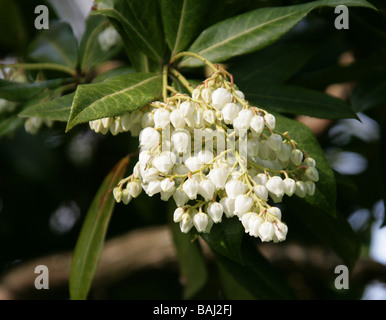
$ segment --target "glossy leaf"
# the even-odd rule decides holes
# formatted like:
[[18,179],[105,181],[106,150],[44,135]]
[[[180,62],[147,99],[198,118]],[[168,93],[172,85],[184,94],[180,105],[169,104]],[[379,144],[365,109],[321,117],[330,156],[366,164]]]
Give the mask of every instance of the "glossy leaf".
[[102,50],[99,41],[99,36],[110,24],[108,20],[101,16],[90,16],[86,23],[86,29],[79,46],[79,55],[80,65],[81,71],[86,72],[93,67],[99,64],[112,58],[121,48],[120,44],[117,44],[110,48],[106,51]]
[[230,65],[228,69],[233,76],[235,82],[241,87],[246,86],[247,88],[250,83],[260,82],[269,83],[282,83],[290,78],[302,69],[312,56],[314,52],[313,48],[305,44],[289,43],[284,43],[282,44],[277,44],[245,56],[236,58],[230,62]]
[[316,188],[314,196],[306,196],[303,200],[316,208],[318,208],[328,215],[335,216],[336,212],[336,185],[334,173],[329,164],[320,145],[315,136],[309,128],[303,124],[299,122],[277,114],[275,114],[276,120],[276,129],[282,132],[288,131],[290,137],[298,143],[298,148],[306,151],[309,156],[315,159],[317,168],[319,175],[319,181],[314,184],[316,184]]
[[381,70],[373,73],[358,83],[353,92],[351,97],[351,101],[354,109],[358,112],[363,111],[368,109],[382,104],[386,104],[386,69]]
[[126,170],[129,160],[128,156],[119,161],[106,177],[97,192],[88,211],[79,236],[77,242],[72,259],[69,284],[70,290],[70,298],[73,300],[82,300],[86,299],[96,270],[98,265],[106,234],[110,220],[115,204],[115,200],[112,191],[123,176]]
[[4,80],[0,78],[0,98],[12,101],[24,101],[28,100],[32,98],[46,89],[52,89],[58,87],[63,84],[72,82],[72,79],[56,79],[30,83],[24,83]]
[[153,101],[161,95],[162,87],[161,76],[157,74],[143,73],[133,73],[109,78],[102,82],[91,84],[79,85],[76,91],[72,106],[70,115],[67,126],[67,131],[74,127],[75,125],[97,119],[110,116],[117,116],[127,112],[136,110],[144,106]]
[[245,239],[241,247],[242,258],[244,262],[243,266],[216,253],[216,261],[219,266],[220,272],[220,280],[222,284],[224,293],[227,299],[294,299],[295,297],[291,289],[285,280],[263,256],[258,252],[249,239]]
[[237,263],[242,265],[243,263],[241,256],[240,249],[243,236],[245,232],[240,222],[237,217],[229,218],[224,217],[221,223],[217,224],[214,224],[210,232],[201,234],[202,238],[206,241],[211,249],[215,252],[220,254]]
[[98,10],[92,12],[92,14],[100,14],[113,19],[121,25],[122,29],[121,29],[134,45],[139,47],[146,55],[157,61],[162,61],[164,53],[165,45],[164,41],[163,30],[160,26],[162,24],[158,5],[158,1],[148,0],[117,0],[113,1],[98,1]]
[[65,22],[50,23],[50,28],[46,30],[42,30],[38,33],[38,37],[32,42],[29,48],[29,57],[36,62],[53,63],[63,65],[75,69],[77,64],[78,50],[78,43],[69,24]]
[[71,93],[66,95],[52,99],[33,104],[25,108],[22,112],[17,115],[20,117],[38,117],[51,120],[58,121],[67,122],[70,112],[72,103],[75,93]]
[[[256,51],[273,43],[285,34],[313,10],[324,6],[335,7],[339,5],[354,6],[361,6],[375,9],[371,4],[363,0],[321,0],[303,4],[281,7],[264,8],[255,10],[224,20],[204,30],[187,51],[195,52],[206,58],[212,62],[219,62],[224,61],[232,57]],[[180,63],[180,67],[194,67],[202,65],[202,62],[194,58],[187,58]]]
[[245,87],[240,87],[245,94],[248,100],[263,108],[267,108],[274,111],[283,113],[308,115],[307,116],[330,119],[355,118],[357,116],[350,106],[346,104],[343,100],[328,95],[320,91],[294,86],[257,82],[247,83]]
[[180,276],[184,281],[184,298],[189,299],[194,297],[205,285],[208,279],[208,273],[202,251],[197,239],[193,240],[195,236],[193,232],[185,234],[180,231],[179,225],[172,221],[171,226],[174,242],[177,252],[180,269]]
[[181,0],[177,1],[173,0],[162,0],[161,5],[163,22],[166,40],[173,54],[177,53],[186,49],[197,36],[201,30],[202,26],[205,25],[205,21],[208,20],[208,12],[213,12],[212,5],[213,1],[201,0]]

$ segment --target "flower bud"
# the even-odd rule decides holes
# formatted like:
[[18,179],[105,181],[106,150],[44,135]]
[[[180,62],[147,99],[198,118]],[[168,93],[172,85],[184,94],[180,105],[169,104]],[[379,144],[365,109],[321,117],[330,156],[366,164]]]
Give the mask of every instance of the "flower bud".
[[197,88],[195,88],[192,93],[192,97],[194,100],[198,100],[200,98],[201,94],[201,90]]
[[129,193],[128,189],[124,189],[122,192],[122,202],[126,205],[131,201],[132,197]]
[[115,187],[113,190],[113,195],[117,203],[121,202],[122,198],[122,189],[119,187]]
[[239,98],[244,100],[245,98],[245,96],[243,92],[239,90],[237,90],[234,92]]
[[182,131],[174,131],[171,137],[171,141],[175,151],[179,154],[182,155],[187,153],[190,148],[191,138],[188,132]]
[[[101,119],[102,124],[105,129],[109,129],[109,128],[111,124],[112,120],[110,117],[106,117]],[[126,131],[128,131],[128,128],[127,130],[123,129]]]
[[307,195],[312,196],[314,195],[315,191],[315,183],[311,181],[307,181],[305,182],[307,189]]
[[243,129],[248,130],[250,126],[250,123],[253,117],[253,113],[251,109],[244,109],[239,112],[238,117],[240,122],[239,127],[239,129]]
[[141,184],[137,181],[132,181],[128,183],[126,187],[131,197],[132,196],[134,198],[138,197],[140,194],[142,190]]
[[209,222],[208,215],[203,212],[197,212],[193,217],[193,224],[199,233],[200,232],[204,232]]
[[203,116],[204,120],[208,122],[210,124],[214,124],[216,120],[216,117],[214,111],[210,110],[205,110],[203,114]]
[[296,189],[295,194],[301,198],[304,198],[306,196],[307,192],[307,188],[306,184],[302,181],[297,181],[296,184]]
[[118,117],[112,121],[110,125],[110,130],[111,134],[115,136],[116,135],[122,131],[121,120],[120,122],[121,118],[122,117]]
[[212,102],[212,96],[213,90],[210,88],[203,88],[201,91],[201,96],[204,101],[209,104]]
[[208,206],[207,211],[212,220],[216,223],[221,222],[222,220],[223,210],[224,212],[223,208],[222,204],[221,204],[217,202],[210,202]]
[[286,238],[288,232],[288,228],[287,225],[281,222],[280,222],[274,225],[274,233],[278,241],[284,241]]
[[261,239],[262,242],[272,241],[274,234],[274,228],[272,222],[266,221],[262,223],[259,228],[259,235]]
[[319,175],[317,169],[314,167],[308,167],[305,171],[305,176],[310,180],[314,182],[317,182],[319,179]]
[[304,163],[303,161],[304,166],[309,167],[314,167],[316,166],[316,162],[313,158],[307,157],[304,161]]
[[303,154],[301,150],[297,149],[293,149],[291,152],[290,158],[293,163],[295,166],[299,166],[302,162]]
[[274,116],[271,114],[266,114],[264,117],[265,123],[268,128],[272,130],[274,129],[276,124],[276,120]]

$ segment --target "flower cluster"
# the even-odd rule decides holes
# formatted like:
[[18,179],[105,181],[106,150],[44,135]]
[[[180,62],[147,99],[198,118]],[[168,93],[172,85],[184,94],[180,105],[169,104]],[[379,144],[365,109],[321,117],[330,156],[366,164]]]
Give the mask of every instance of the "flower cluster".
[[[173,198],[177,206],[173,219],[179,225],[182,232],[187,233],[193,226],[199,232],[210,232],[212,225],[221,222],[223,218],[238,217],[247,233],[264,241],[272,241],[276,242],[285,240],[288,230],[286,224],[282,222],[281,211],[278,206],[272,206],[268,203],[280,203],[284,195],[304,197],[315,193],[315,183],[319,178],[315,160],[308,156],[287,133],[282,133],[275,129],[276,121],[275,116],[260,108],[251,106],[224,70],[219,70],[193,90],[190,96],[176,92],[162,102],[158,101],[154,102],[143,111],[126,115],[136,120],[130,124],[136,128],[142,126],[139,136],[140,148],[139,159],[135,166],[131,175],[121,180],[113,192],[117,202],[127,203],[133,198],[137,198],[143,189],[149,197],[159,193],[162,200],[166,201]],[[109,128],[113,133],[121,132],[112,123],[121,123],[118,127],[125,131],[122,117],[114,120],[95,120],[90,126],[96,131],[107,132]]]

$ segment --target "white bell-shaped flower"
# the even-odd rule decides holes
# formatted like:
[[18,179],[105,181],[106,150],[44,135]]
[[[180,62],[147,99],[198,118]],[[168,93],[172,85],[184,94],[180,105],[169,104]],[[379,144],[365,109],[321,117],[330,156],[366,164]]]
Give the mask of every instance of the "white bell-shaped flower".
[[245,98],[245,96],[243,92],[239,90],[235,90],[235,92],[234,92],[239,98],[244,100]]
[[175,129],[182,129],[185,127],[186,123],[183,116],[182,117],[181,113],[179,109],[174,109],[170,114],[170,120]]
[[190,149],[191,137],[189,133],[185,131],[174,131],[171,136],[171,139],[172,145],[175,151],[180,155],[187,154],[189,149]]
[[267,142],[268,146],[274,151],[277,153],[281,151],[283,143],[282,137],[278,134],[270,134],[272,135],[268,137]]
[[160,133],[156,130],[154,128],[148,127],[142,130],[139,136],[140,147],[145,150],[147,150],[151,149],[159,144],[160,140]]
[[153,166],[159,171],[163,173],[168,173],[170,170],[174,165],[176,161],[176,155],[173,153],[168,151],[164,151],[157,157],[152,161]]
[[248,221],[248,225],[249,233],[251,236],[258,237],[260,236],[259,229],[260,231],[260,227],[264,221],[262,217],[256,214],[255,215],[251,215]]
[[193,224],[198,232],[204,232],[208,224],[209,220],[208,215],[203,212],[200,211],[193,216]]
[[222,109],[221,111],[223,116],[223,119],[226,124],[230,124],[234,122],[233,121],[237,116],[240,110],[238,106],[234,103],[227,103]]
[[176,208],[173,214],[173,221],[176,222],[176,223],[181,221],[185,212],[185,210],[183,208],[179,207],[177,208]]
[[267,209],[267,212],[274,217],[280,220],[281,220],[282,214],[280,208],[276,207],[271,207]]
[[198,156],[194,156],[187,158],[184,162],[187,167],[189,170],[189,171],[193,172],[198,170],[203,166],[203,162],[201,160]]
[[199,189],[199,183],[195,180],[197,179],[188,179],[183,183],[182,188],[183,190],[189,198],[190,199],[192,200],[197,198],[197,196]]
[[268,179],[267,175],[263,173],[260,173],[256,175],[253,179],[256,183],[257,184],[265,186],[268,180]]
[[253,113],[251,109],[242,109],[238,114],[239,122],[239,128],[237,129],[241,129],[248,130],[250,126],[251,121],[253,117]]
[[268,199],[268,192],[267,188],[263,185],[256,185],[258,186],[254,186],[253,190],[256,196],[261,199],[265,201],[269,200]]
[[279,152],[276,152],[276,155],[278,159],[284,163],[288,161],[289,161],[291,152],[291,146],[287,143],[282,143],[282,145]]
[[175,184],[174,180],[170,180],[169,178],[166,178],[161,181],[161,187],[162,191],[167,192],[174,192],[175,188]]
[[116,119],[111,122],[110,126],[109,130],[110,129],[111,134],[115,136],[123,130],[121,124],[121,119],[122,118],[118,117]]
[[316,186],[315,187],[315,183],[311,181],[307,181],[305,182],[307,189],[307,195],[312,196],[314,195]]
[[278,241],[280,242],[285,240],[288,232],[288,228],[287,225],[281,222],[274,224],[274,233]]
[[257,138],[251,138],[247,140],[247,153],[249,157],[256,157],[258,156],[259,146],[260,144]]
[[129,193],[130,192],[126,189],[125,188],[122,192],[122,202],[126,205],[131,201],[132,197]]
[[142,175],[143,179],[147,181],[151,181],[158,180],[159,178],[159,171],[155,168],[152,167],[145,170],[143,170],[143,174]]
[[161,189],[160,195],[160,199],[163,201],[168,201],[171,197],[173,195],[174,191],[166,192],[162,190]]
[[182,233],[187,233],[190,231],[193,226],[193,221],[189,213],[184,213],[180,222],[180,229]]
[[212,181],[208,180],[202,180],[199,184],[199,188],[198,193],[206,200],[204,201],[209,201],[213,199],[213,195],[216,188],[215,184]]
[[222,166],[217,168],[212,169],[209,173],[208,176],[208,177],[215,185],[217,190],[224,189],[228,176],[228,167],[225,165]]
[[160,192],[161,190],[161,182],[158,180],[152,180],[154,181],[150,181],[148,185],[146,190],[145,190],[148,196],[149,195],[151,197],[156,194]]
[[226,103],[232,102],[232,97],[233,99],[231,92],[224,88],[217,88],[212,94],[212,105],[216,108],[220,110],[223,108]]
[[208,150],[200,150],[197,155],[199,159],[200,159],[203,164],[207,164],[211,162],[213,162],[212,161],[214,157],[213,152],[212,152]]
[[222,199],[221,197],[220,203],[223,207],[225,215],[229,218],[229,217],[233,217],[235,215],[234,210],[235,212],[235,200],[228,197],[223,197]]
[[187,101],[185,101],[181,103],[179,108],[181,115],[185,118],[189,118],[193,116],[195,109],[195,108],[192,103],[193,102]]
[[166,109],[162,108],[158,108],[154,113],[154,124],[155,128],[161,127],[162,128],[168,127],[166,126],[169,125],[170,121],[170,112]]
[[286,178],[283,180],[284,192],[286,195],[291,196],[295,193],[296,189],[296,183],[294,179],[288,178]]
[[143,128],[150,127],[154,127],[154,116],[152,112],[147,112],[145,113],[144,113],[141,120],[141,124]]
[[284,194],[284,189],[283,180],[278,176],[274,176],[270,178],[269,178],[265,186],[269,192],[273,194],[277,197],[279,198],[283,196]]
[[212,88],[203,88],[201,91],[201,96],[204,101],[209,104],[212,102],[212,98],[213,90]]
[[264,129],[264,119],[263,117],[259,115],[254,115],[256,116],[253,116],[250,122],[250,128],[252,131],[253,132],[259,136],[262,133]]
[[241,217],[241,222],[244,228],[246,233],[248,233],[250,231],[249,228],[249,222],[250,218],[254,215],[256,215],[257,214],[253,212],[249,212],[245,214]]
[[235,214],[239,216],[240,217],[244,214],[248,212],[252,207],[254,202],[252,198],[250,196],[242,194],[243,195],[238,195],[235,200]]
[[207,209],[208,214],[215,223],[218,223],[222,221],[222,217],[224,210],[223,205],[217,202],[210,202]]
[[136,181],[132,181],[128,183],[126,187],[131,197],[132,196],[134,198],[138,197],[140,194],[142,190],[142,188],[140,182]]
[[192,97],[194,100],[198,100],[201,96],[201,90],[197,88],[195,88],[194,90],[193,88]]
[[182,188],[177,188],[173,195],[173,198],[177,206],[180,207],[184,206],[188,201],[189,199],[188,195],[186,194]]
[[274,227],[271,221],[265,221],[260,225],[259,230],[259,236],[262,242],[267,242],[272,240],[274,235]]
[[309,157],[308,157],[304,160],[303,164],[304,166],[309,167],[314,167],[316,166],[316,162],[313,158]]
[[229,198],[234,199],[236,199],[237,196],[246,192],[248,188],[247,185],[242,182],[238,180],[231,180],[225,184],[225,189],[227,194]]
[[215,114],[213,110],[206,110],[203,112],[203,116],[204,120],[210,124],[214,124],[216,120],[216,118]]
[[268,128],[272,130],[275,128],[276,124],[276,119],[273,115],[268,113],[264,117],[265,123]]

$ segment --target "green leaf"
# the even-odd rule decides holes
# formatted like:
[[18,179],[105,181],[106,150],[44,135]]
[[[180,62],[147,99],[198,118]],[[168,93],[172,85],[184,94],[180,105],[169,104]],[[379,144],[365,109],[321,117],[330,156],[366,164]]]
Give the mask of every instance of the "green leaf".
[[154,60],[159,61],[163,60],[165,49],[164,37],[162,28],[160,27],[162,24],[158,5],[158,1],[148,0],[128,0],[124,1],[120,0],[116,0],[112,1],[99,1],[97,2],[99,10],[93,11],[92,14],[100,14],[112,18],[122,26],[122,30],[134,45]]
[[363,111],[382,104],[386,104],[386,70],[383,69],[378,71],[371,74],[367,77],[358,83],[353,92],[351,98],[351,100],[354,110],[358,112]]
[[106,177],[97,192],[88,211],[79,236],[74,252],[71,265],[69,284],[70,292],[70,298],[73,300],[82,300],[86,299],[96,270],[98,265],[110,219],[115,205],[115,201],[112,190],[123,177],[130,159],[126,157],[119,161]]
[[237,263],[242,265],[243,263],[241,256],[240,249],[243,236],[245,232],[238,218],[235,217],[231,218],[227,218],[223,219],[221,223],[214,225],[209,233],[205,233],[201,234],[202,237],[213,251],[218,253],[228,258]]
[[57,121],[67,122],[70,112],[72,103],[75,93],[71,93],[66,95],[34,104],[27,107],[21,112],[17,115],[20,117],[37,117]]
[[133,73],[109,78],[102,82],[91,84],[79,85],[76,91],[72,106],[71,111],[66,130],[68,131],[78,124],[101,118],[108,117],[117,116],[127,112],[136,110],[144,106],[153,101],[161,95],[162,89],[162,82],[161,75],[148,73]]
[[346,218],[338,211],[334,217],[327,215],[321,210],[294,197],[285,199],[284,203],[286,210],[283,214],[283,218],[287,223],[289,230],[287,235],[291,236],[291,231],[299,233],[303,240],[312,243],[316,240],[321,243],[331,248],[338,255],[343,259],[345,264],[350,268],[354,266],[359,256],[361,243],[357,235],[352,229]]
[[195,235],[192,231],[187,234],[182,233],[179,228],[179,225],[172,221],[171,226],[174,242],[177,252],[180,269],[180,277],[182,277],[184,285],[184,299],[192,299],[204,286],[208,279],[208,273],[202,251],[197,239],[194,240]]
[[319,181],[315,183],[316,187],[314,196],[306,196],[303,200],[314,207],[319,209],[331,216],[335,216],[336,212],[336,185],[334,173],[330,166],[320,145],[315,136],[309,128],[300,122],[296,121],[275,113],[276,121],[276,129],[282,132],[288,131],[290,137],[298,143],[298,148],[303,149],[310,157],[315,159],[317,168],[319,175]]
[[29,57],[36,62],[53,63],[63,65],[75,69],[77,64],[78,50],[78,43],[69,24],[65,22],[51,22],[49,29],[39,31],[38,37],[31,42],[29,49]]
[[161,5],[163,22],[166,40],[169,46],[172,51],[172,55],[186,49],[197,36],[208,18],[206,13],[213,11],[212,5],[212,1],[202,0],[182,0],[178,1],[172,0],[162,0]]
[[112,77],[128,74],[136,72],[134,70],[131,66],[123,66],[121,67],[115,68],[103,73],[98,74],[92,81],[94,83],[100,82],[104,81],[109,78]]
[[[275,42],[290,30],[310,12],[315,9],[323,6],[334,7],[339,5],[368,7],[377,10],[371,4],[363,0],[321,0],[303,4],[282,7],[262,8],[245,13],[222,21],[204,30],[187,51],[189,51],[197,53],[212,62],[219,62],[224,61],[232,57],[251,52],[261,49]],[[187,58],[180,63],[180,67],[194,67],[202,65],[202,61],[194,58]]]
[[249,55],[236,58],[232,61],[230,63],[228,70],[232,74],[235,81],[239,87],[248,86],[248,84],[257,82],[274,83],[282,83],[289,79],[300,70],[301,70],[310,59],[314,51],[310,46],[302,44],[292,43],[284,43],[282,44],[276,44]]
[[356,118],[356,115],[350,106],[346,104],[343,100],[328,95],[320,91],[294,86],[265,83],[254,81],[240,88],[246,95],[247,99],[261,107],[283,113],[308,115],[307,116],[330,119]]
[[293,299],[296,297],[289,286],[279,273],[256,249],[253,245],[251,239],[245,239],[241,247],[242,258],[244,262],[243,266],[216,253],[216,261],[219,267],[220,273],[220,280],[222,284],[224,293],[227,299]]
[[108,20],[101,16],[97,16],[91,15],[88,19],[86,23],[86,28],[85,32],[82,37],[79,48],[79,55],[80,67],[82,72],[86,72],[95,66],[101,63],[110,59],[117,54],[121,47],[120,45],[115,45],[107,51],[103,51],[99,43],[98,37],[110,24]]
[[12,101],[24,101],[28,100],[32,98],[46,89],[52,89],[58,87],[63,84],[72,82],[74,79],[56,79],[44,81],[29,83],[24,83],[0,79],[0,98]]

